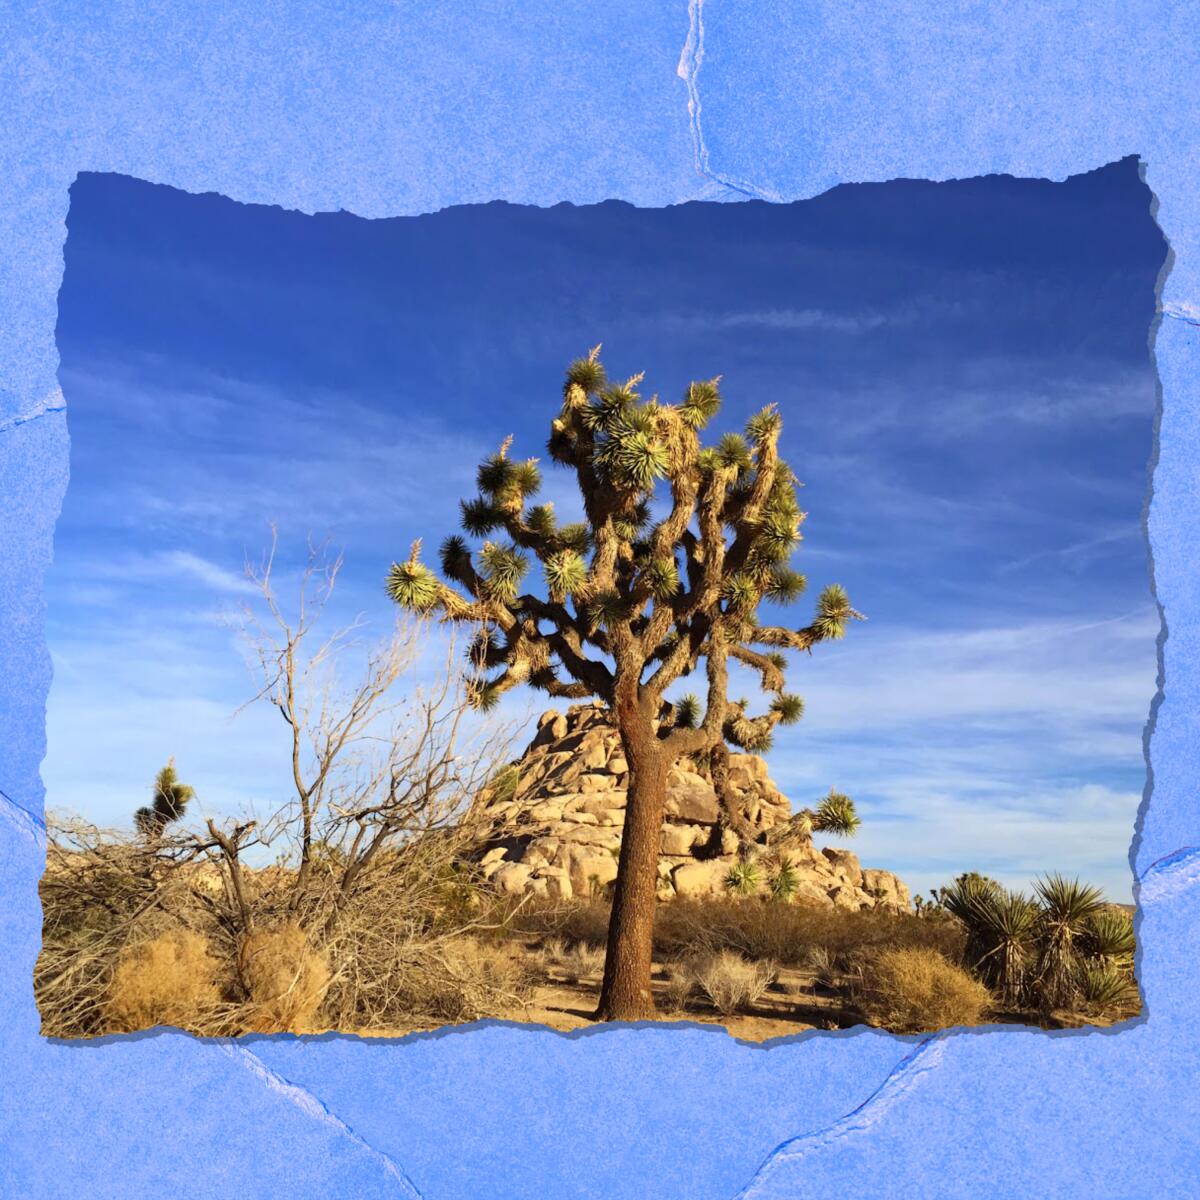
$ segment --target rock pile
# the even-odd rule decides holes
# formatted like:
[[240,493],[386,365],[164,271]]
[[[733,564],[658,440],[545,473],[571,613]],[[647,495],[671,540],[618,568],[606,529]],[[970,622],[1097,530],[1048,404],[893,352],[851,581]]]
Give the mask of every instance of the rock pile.
[[[600,705],[585,705],[544,713],[529,747],[482,798],[479,813],[490,830],[476,854],[483,873],[499,891],[511,894],[531,893],[557,900],[600,895],[616,877],[626,795],[628,769],[618,735]],[[878,907],[906,910],[910,907],[908,888],[889,871],[862,869],[855,854],[843,849],[818,849],[792,819],[791,805],[770,780],[764,760],[752,754],[730,754],[729,779],[743,816],[765,847],[757,888],[765,890],[782,854],[789,860],[795,883],[794,900],[852,910]],[[719,825],[719,801],[704,768],[682,759],[670,772],[659,863],[659,898],[701,898],[727,894],[725,879],[739,861],[737,835]]]

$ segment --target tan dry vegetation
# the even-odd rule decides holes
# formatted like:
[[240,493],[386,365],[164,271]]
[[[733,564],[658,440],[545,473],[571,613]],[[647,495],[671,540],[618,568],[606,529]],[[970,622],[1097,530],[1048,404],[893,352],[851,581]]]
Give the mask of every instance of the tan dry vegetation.
[[237,969],[249,997],[245,1025],[246,1031],[265,1032],[285,1031],[299,1033],[314,1029],[331,980],[331,971],[325,955],[314,948],[304,930],[294,921],[286,921],[270,928],[252,930],[245,938],[239,951]]
[[936,950],[911,946],[884,950],[873,954],[860,986],[861,1006],[870,1023],[901,1033],[913,1033],[978,1024],[986,1018],[994,1000],[986,988],[961,967],[951,962]]
[[213,953],[208,939],[195,931],[181,928],[169,930],[125,946],[118,955],[104,1003],[104,1032],[125,1033],[160,1025],[200,1030],[209,1024],[222,1010],[222,997],[218,982],[222,969],[220,961]]

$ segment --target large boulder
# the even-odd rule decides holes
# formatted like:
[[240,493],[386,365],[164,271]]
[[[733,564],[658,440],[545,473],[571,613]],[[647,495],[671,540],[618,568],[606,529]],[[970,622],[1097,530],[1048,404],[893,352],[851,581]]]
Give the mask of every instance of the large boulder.
[[730,865],[719,858],[706,861],[695,861],[679,865],[671,873],[671,880],[676,895],[681,898],[694,899],[707,898],[724,894],[724,880]]
[[[552,901],[585,898],[605,889],[615,879],[625,810],[628,766],[619,737],[602,705],[579,705],[562,713],[552,709],[539,718],[536,733],[514,768],[517,777],[482,793],[472,818],[481,817],[489,830],[472,856],[489,885],[504,894],[530,893]],[[910,909],[908,888],[890,872],[862,868],[856,855],[842,848],[814,848],[806,822],[793,817],[790,802],[772,782],[764,759],[752,754],[730,753],[727,778],[738,813],[757,835],[764,884],[785,857],[798,879],[793,901],[849,910],[878,907],[893,911]],[[708,898],[728,895],[723,882],[742,849],[738,836],[721,822],[721,807],[705,764],[684,758],[669,771],[659,858],[658,897]]]
[[823,848],[821,852],[824,857],[831,865],[835,874],[845,879],[851,886],[856,887],[861,886],[863,879],[863,874],[858,857],[849,850],[834,848]]

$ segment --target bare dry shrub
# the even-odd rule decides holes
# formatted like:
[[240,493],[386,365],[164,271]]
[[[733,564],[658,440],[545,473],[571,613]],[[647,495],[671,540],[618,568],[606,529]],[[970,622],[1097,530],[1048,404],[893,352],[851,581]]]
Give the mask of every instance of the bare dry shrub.
[[430,982],[443,984],[433,1014],[452,1021],[476,1020],[502,1011],[526,1007],[532,995],[532,976],[526,964],[503,947],[490,945],[475,938],[465,937],[448,942],[440,958],[443,972],[430,971]]
[[222,998],[218,981],[222,968],[206,937],[190,929],[174,928],[125,947],[119,955],[108,990],[104,1018],[106,1032],[131,1032],[159,1025],[169,1025],[198,1031],[221,1010]]
[[686,1011],[695,994],[695,980],[686,962],[668,964],[666,981],[662,991],[664,1011],[669,1014],[679,1014]]
[[[956,922],[921,919],[912,914],[881,910],[850,911],[802,904],[758,903],[735,904],[725,898],[710,900],[673,900],[657,907],[653,947],[660,958],[681,958],[703,951],[733,950],[747,959],[804,967],[813,948],[821,946],[835,963],[853,951],[914,946],[938,950],[951,960],[958,961],[965,936]],[[603,900],[591,900],[568,905],[528,907],[509,922],[514,930],[558,935],[569,941],[605,947],[611,906]]]
[[295,921],[287,921],[273,927],[253,930],[243,941],[238,958],[238,973],[248,993],[248,1003],[243,1019],[244,1030],[256,1032],[303,1032],[317,1027],[317,1017],[330,982],[331,972],[326,958],[314,948],[304,930]]
[[777,973],[775,966],[768,962],[751,962],[729,949],[695,955],[687,964],[694,982],[694,990],[707,999],[722,1015],[727,1016],[746,1009],[761,999]]
[[605,951],[584,941],[568,943],[561,938],[551,938],[544,943],[538,955],[540,962],[558,973],[569,983],[576,984],[602,973],[605,960]]
[[791,966],[803,966],[812,947],[821,946],[835,959],[853,949],[918,946],[938,949],[951,958],[957,958],[963,934],[948,923],[925,922],[910,914],[879,910],[849,911],[803,904],[731,904],[726,900],[694,901],[675,900],[660,907],[656,918],[655,949],[665,955],[686,954],[704,950],[732,949],[747,959],[770,961]]
[[874,957],[864,977],[859,1002],[869,1022],[898,1033],[912,1033],[979,1024],[987,1014],[992,998],[987,989],[966,971],[948,960],[935,950],[919,947],[884,949]]

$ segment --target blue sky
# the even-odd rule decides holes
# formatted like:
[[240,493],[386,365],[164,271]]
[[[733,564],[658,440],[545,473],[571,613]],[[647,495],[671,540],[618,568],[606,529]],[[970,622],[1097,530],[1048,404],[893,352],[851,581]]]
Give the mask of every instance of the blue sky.
[[[211,814],[287,800],[285,731],[267,710],[231,714],[254,691],[223,616],[246,596],[242,564],[262,551],[275,520],[287,560],[313,535],[331,538],[347,555],[339,612],[364,614],[381,633],[393,617],[381,586],[387,567],[419,535],[432,546],[455,528],[458,498],[472,494],[475,463],[511,433],[518,455],[541,455],[566,363],[599,341],[612,375],[646,371],[644,390],[674,400],[690,379],[723,375],[722,432],[772,400],[785,416],[782,450],[804,483],[805,539],[796,558],[812,589],[841,581],[870,621],[796,665],[790,677],[808,704],[803,722],[783,732],[769,758],[773,777],[799,806],[836,787],[856,797],[865,822],[855,845],[865,862],[894,869],[921,891],[972,868],[1021,886],[1041,870],[1079,872],[1122,900],[1131,893],[1127,852],[1145,773],[1140,739],[1155,686],[1155,616],[1142,523],[1156,389],[1147,342],[1165,245],[1150,215],[1151,198],[1131,159],[1060,184],[1008,179],[849,185],[795,205],[693,203],[672,208],[467,206],[416,218],[367,221],[342,213],[310,216],[103,175],[82,175],[73,188],[58,332],[73,465],[48,583],[48,635],[56,672],[48,707],[47,804],[123,824],[170,753]],[[566,515],[574,505],[569,474],[546,464],[546,493]],[[541,711],[545,698],[510,695],[509,716]]]

